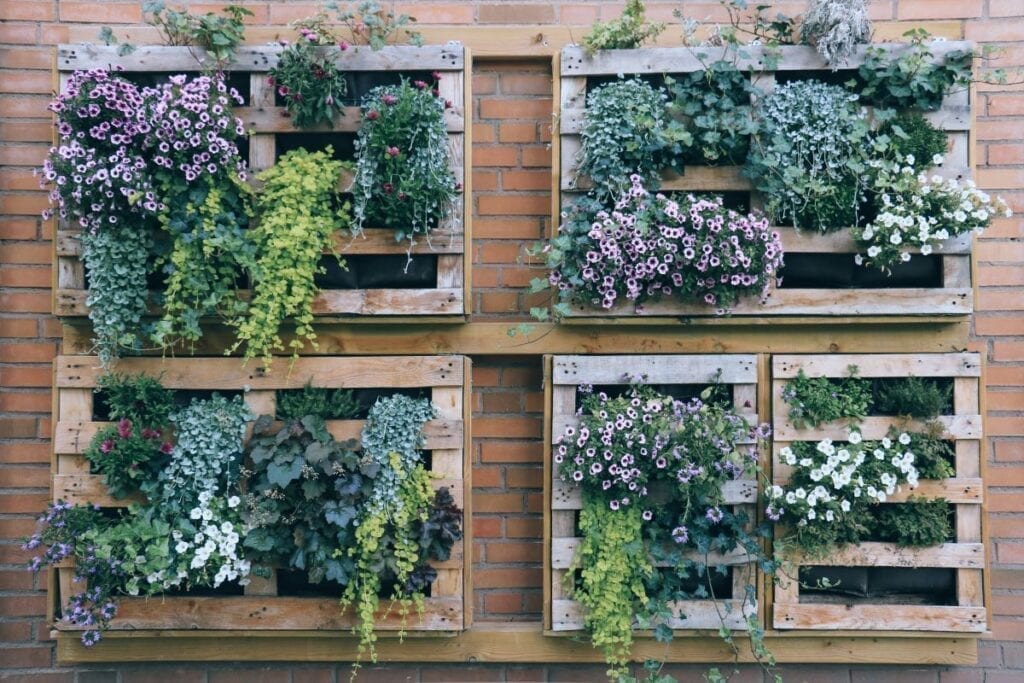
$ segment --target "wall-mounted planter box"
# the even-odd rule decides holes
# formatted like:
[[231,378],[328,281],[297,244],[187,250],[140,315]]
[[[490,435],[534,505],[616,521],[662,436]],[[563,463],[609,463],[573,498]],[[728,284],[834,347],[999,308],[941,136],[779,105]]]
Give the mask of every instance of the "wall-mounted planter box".
[[[780,226],[786,258],[781,285],[772,287],[765,305],[752,296],[732,308],[732,316],[828,316],[833,318],[863,316],[944,317],[969,315],[973,310],[970,236],[947,241],[929,257],[915,256],[898,279],[888,279],[878,271],[854,266],[855,244],[846,230],[822,235]],[[658,76],[694,72],[725,56],[722,48],[649,48],[603,51],[588,57],[580,47],[563,48],[559,61],[558,178],[555,190],[562,213],[590,186],[588,178],[577,176],[577,159],[588,91],[597,83],[622,75]],[[690,166],[681,174],[663,173],[661,191],[731,195],[746,207],[758,208],[764,201],[738,166]],[[935,125],[949,134],[950,148],[943,166],[932,171],[948,177],[969,177],[974,161],[970,141],[972,118],[970,93],[965,90],[948,94],[939,110],[925,115]],[[746,47],[736,66],[741,70],[754,69],[753,83],[760,92],[771,91],[777,78],[834,76],[813,48],[805,46],[782,46],[774,70],[766,70],[763,48]],[[646,302],[639,311],[629,304],[608,310],[588,305],[573,305],[569,319],[640,317],[663,319],[715,316],[714,307],[670,299]],[[972,48],[971,43],[950,41],[930,45],[937,60],[950,51]],[[856,70],[865,57],[862,47],[843,68]],[[907,46],[882,44],[883,49],[899,52]]]
[[[157,375],[165,387],[176,390],[245,392],[245,400],[255,414],[274,414],[276,389],[301,389],[308,381],[317,387],[381,390],[416,390],[430,397],[437,410],[437,418],[425,424],[425,451],[429,451],[435,489],[447,485],[463,513],[464,538],[454,545],[450,560],[431,564],[437,571],[422,618],[410,614],[407,627],[411,631],[454,632],[468,627],[471,621],[471,584],[467,549],[472,548],[470,519],[469,408],[470,360],[464,356],[303,357],[290,366],[283,361],[271,371],[255,362],[243,368],[237,359],[213,358],[175,359],[121,359],[118,372]],[[299,597],[279,588],[275,570],[269,580],[254,576],[242,595],[123,598],[111,630],[350,630],[354,623],[350,612],[339,609],[337,597]],[[83,455],[92,437],[105,423],[94,421],[94,389],[102,372],[96,358],[88,356],[61,356],[54,362],[58,412],[54,435],[53,500],[122,508],[131,501],[112,499],[101,475],[93,474]],[[329,431],[338,439],[360,438],[363,420],[333,420],[327,422]],[[59,601],[55,595],[55,608],[82,587],[72,583],[73,568],[61,567],[58,571]],[[380,631],[396,631],[403,628],[398,614],[380,614],[376,623]],[[59,631],[74,630],[58,619],[54,627]]]
[[[412,251],[411,275],[404,272],[407,244],[395,242],[393,230],[369,226],[362,237],[339,235],[335,244],[348,263],[349,271],[336,274],[324,283],[313,304],[317,319],[374,317],[388,316],[390,320],[430,316],[430,320],[462,320],[467,312],[470,260],[465,246],[470,240],[470,214],[460,194],[453,213],[432,232],[429,240],[421,236]],[[302,145],[313,151],[331,143],[341,156],[360,127],[361,114],[356,100],[329,126],[301,131],[293,127],[284,107],[275,103],[275,91],[267,79],[282,50],[281,46],[239,47],[236,60],[227,67],[231,83],[245,91],[246,103],[233,111],[252,133],[248,139],[248,163],[253,172],[268,168],[282,152]],[[395,46],[375,52],[367,48],[345,51],[338,59],[339,68],[353,76],[348,91],[359,99],[371,86],[398,82],[399,75],[440,73],[439,94],[454,105],[446,112],[452,169],[466,193],[472,190],[466,162],[471,143],[466,118],[471,99],[469,78],[471,55],[462,44],[455,42],[442,46]],[[141,47],[129,56],[118,56],[116,47],[88,45],[60,45],[56,56],[62,87],[71,72],[85,69],[122,67],[122,74],[160,80],[168,73],[197,73],[205,52],[185,47]],[[87,286],[77,231],[63,225],[57,229],[55,315],[68,318],[87,316]]]
[[[758,421],[758,357],[754,355],[717,355],[695,356],[665,355],[581,356],[551,356],[545,367],[545,386],[550,388],[546,408],[545,499],[547,503],[545,526],[545,630],[553,634],[574,635],[584,627],[584,609],[570,597],[568,568],[580,540],[576,535],[578,511],[583,507],[580,487],[561,481],[551,458],[551,446],[567,426],[577,423],[577,387],[582,384],[598,386],[630,384],[628,377],[646,376],[645,383],[655,385],[710,386],[721,369],[719,382],[730,387],[736,411],[752,425]],[[726,624],[730,629],[745,630],[743,591],[752,580],[754,568],[746,554],[739,552],[717,556],[711,562],[711,566],[727,566],[732,568],[731,597],[718,600],[690,600],[673,603],[672,610],[678,616],[668,623],[674,629],[718,629],[722,624],[721,614],[725,614]],[[752,478],[731,481],[725,492],[727,505],[743,507],[753,519],[759,482]]]
[[[982,422],[979,400],[981,363],[978,353],[924,354],[847,354],[774,356],[772,360],[773,433],[773,481],[780,486],[789,481],[790,468],[780,460],[780,450],[795,441],[844,440],[849,432],[847,421],[824,424],[816,428],[797,429],[788,421],[789,407],[781,395],[786,384],[802,370],[808,377],[845,378],[849,365],[856,365],[862,378],[932,377],[950,380],[953,387],[953,411],[937,418],[955,449],[955,477],[921,482],[916,489],[900,491],[885,503],[899,505],[911,496],[930,499],[943,498],[955,507],[955,541],[926,548],[907,548],[888,543],[867,542],[845,548],[823,560],[805,561],[796,554],[789,558],[796,567],[822,567],[821,572],[841,576],[840,592],[823,593],[791,581],[775,586],[772,625],[777,629],[838,629],[842,630],[983,632],[988,628],[984,571],[986,564],[982,533],[983,493],[981,446]],[[915,423],[906,424],[897,417],[868,416],[859,427],[865,440],[884,438],[891,427],[915,429]]]

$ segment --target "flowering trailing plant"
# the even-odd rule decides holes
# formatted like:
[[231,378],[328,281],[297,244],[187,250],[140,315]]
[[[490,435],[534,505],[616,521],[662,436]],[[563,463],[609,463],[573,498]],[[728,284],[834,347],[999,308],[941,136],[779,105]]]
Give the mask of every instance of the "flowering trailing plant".
[[[856,262],[889,272],[896,265],[911,260],[911,250],[918,249],[922,255],[929,255],[946,240],[974,231],[980,233],[998,216],[1010,217],[1013,213],[1001,198],[993,197],[977,188],[971,180],[960,181],[915,170],[916,159],[911,155],[897,156],[891,159],[872,159],[867,162],[872,174],[870,188],[879,205],[875,217],[864,226],[851,228],[853,236],[864,253],[856,255]],[[938,167],[944,159],[937,153],[930,162]]]
[[[642,385],[632,385],[624,394],[615,397],[583,387],[578,426],[568,426],[557,440],[553,458],[561,479],[581,485],[583,500],[579,526],[584,536],[569,569],[579,574],[571,593],[587,610],[584,621],[595,645],[603,650],[612,677],[624,674],[631,647],[634,624],[653,629],[660,640],[672,638],[670,603],[697,597],[715,598],[709,571],[710,553],[740,550],[771,574],[774,566],[759,547],[764,530],[754,529],[746,514],[726,506],[725,483],[759,474],[759,446],[769,437],[769,425],[752,427],[710,388],[686,403]],[[755,596],[754,586],[743,596],[732,596],[745,602]]]
[[394,229],[397,241],[408,240],[411,246],[416,236],[429,233],[444,218],[454,214],[456,197],[461,188],[452,172],[444,112],[453,105],[440,97],[437,82],[442,76],[435,71],[433,84],[418,80],[411,83],[404,79],[399,85],[374,87],[363,99],[362,108],[363,121],[356,140],[356,168],[353,186],[353,230],[358,233],[368,224]]
[[284,99],[288,111],[296,128],[309,128],[321,123],[332,125],[334,117],[344,111],[344,99],[348,91],[346,76],[338,67],[336,61],[340,53],[348,49],[349,44],[338,38],[326,24],[327,16],[323,11],[315,15],[293,23],[300,36],[299,40],[293,43],[282,42],[283,48],[276,66],[270,70],[268,81]]
[[551,270],[548,280],[563,302],[574,301],[611,309],[624,299],[640,309],[645,301],[674,296],[684,300],[696,300],[725,312],[744,296],[759,294],[764,297],[782,264],[782,247],[779,233],[772,230],[766,218],[757,214],[743,215],[723,207],[721,199],[699,199],[691,195],[682,200],[648,193],[638,175],[633,175],[630,188],[623,193],[611,211],[601,209],[591,218],[592,203],[584,202],[567,219],[543,253]]

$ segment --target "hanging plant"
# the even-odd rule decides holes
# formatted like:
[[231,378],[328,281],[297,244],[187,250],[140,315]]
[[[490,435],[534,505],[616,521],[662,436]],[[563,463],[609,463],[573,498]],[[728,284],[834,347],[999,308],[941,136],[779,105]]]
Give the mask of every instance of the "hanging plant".
[[638,175],[633,175],[631,188],[620,197],[613,210],[590,214],[588,209],[597,208],[597,202],[584,202],[560,228],[544,255],[552,271],[547,282],[557,290],[562,303],[575,302],[611,309],[624,300],[639,308],[647,301],[673,297],[714,307],[724,313],[744,296],[765,295],[783,261],[780,235],[771,229],[765,217],[754,214],[743,215],[723,207],[721,199],[698,199],[689,195],[682,201],[648,193]]
[[280,328],[287,318],[294,318],[295,332],[287,347],[296,355],[306,344],[317,348],[312,304],[317,291],[314,276],[325,271],[319,262],[325,251],[332,249],[335,231],[348,227],[348,204],[341,204],[337,196],[337,179],[343,164],[332,159],[333,150],[329,145],[325,150],[311,153],[301,148],[287,153],[274,165],[256,177],[264,185],[255,202],[259,219],[248,234],[258,253],[253,269],[253,295],[245,317],[234,320],[237,338],[229,353],[245,344],[245,358],[261,357],[269,364],[273,353],[287,348],[280,336]]
[[936,60],[928,44],[932,37],[925,29],[914,29],[902,34],[909,39],[909,46],[899,51],[891,51],[878,47],[868,47],[863,64],[858,69],[863,101],[875,106],[897,109],[913,109],[921,111],[934,111],[940,108],[945,95],[955,88],[967,88],[971,83],[973,62],[976,54],[969,50],[956,50],[948,52],[942,60]]
[[814,46],[825,61],[834,71],[853,55],[859,44],[870,43],[873,31],[868,11],[866,0],[811,0],[801,23],[800,36],[802,42]]
[[356,140],[356,168],[353,189],[353,230],[358,233],[369,225],[394,229],[397,241],[407,240],[411,245],[417,235],[427,235],[443,219],[454,214],[456,197],[461,188],[452,173],[444,111],[452,105],[439,97],[436,82],[442,77],[435,72],[433,85],[420,80],[410,83],[404,79],[398,86],[380,86],[368,93],[362,102],[362,124]]
[[748,77],[727,60],[718,60],[710,64],[703,70],[666,78],[665,81],[672,97],[668,110],[692,136],[692,141],[684,145],[683,162],[689,164],[742,164],[748,154],[750,137],[757,131],[750,102],[754,90]]
[[577,159],[577,176],[585,176],[594,184],[589,193],[607,204],[629,189],[631,176],[639,175],[647,187],[658,188],[662,170],[670,169],[681,171],[681,155],[683,148],[692,142],[692,136],[670,117],[667,108],[668,95],[663,89],[657,89],[638,77],[610,82],[595,88],[588,94],[583,123],[580,133],[581,147]]
[[270,70],[268,81],[284,99],[286,107],[295,127],[302,129],[314,127],[320,124],[332,125],[335,116],[344,112],[344,99],[348,92],[346,77],[336,64],[341,52],[348,50],[348,44],[337,37],[326,24],[327,16],[322,11],[316,15],[293,23],[301,38],[295,43],[281,42],[284,47],[279,57],[277,65]]
[[[725,482],[759,474],[758,448],[768,436],[768,425],[753,428],[729,407],[716,401],[714,386],[686,403],[638,384],[616,397],[581,386],[580,426],[570,426],[557,438],[553,459],[562,480],[582,486],[583,503],[580,518],[581,545],[570,566],[580,577],[570,584],[573,597],[587,608],[584,622],[596,647],[602,648],[612,678],[626,674],[635,625],[653,629],[660,640],[672,639],[670,603],[697,597],[715,599],[710,582],[705,585],[710,553],[742,550],[769,575],[775,567],[760,548],[761,533],[745,515],[726,506],[723,489]],[[756,593],[752,588],[742,598],[745,603]],[[752,632],[752,642],[758,641],[756,627]],[[723,624],[726,641],[733,644]]]

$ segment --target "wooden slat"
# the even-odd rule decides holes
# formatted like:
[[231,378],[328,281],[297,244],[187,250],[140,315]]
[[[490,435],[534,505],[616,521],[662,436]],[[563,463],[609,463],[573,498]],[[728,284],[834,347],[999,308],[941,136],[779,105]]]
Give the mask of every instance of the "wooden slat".
[[794,379],[802,369],[808,377],[828,377],[839,378],[847,376],[847,367],[855,364],[858,368],[858,375],[865,378],[900,377],[980,377],[980,359],[977,353],[921,353],[917,354],[857,354],[777,355],[773,356],[773,378],[778,379]]
[[[857,253],[861,251],[856,242],[847,230],[825,234],[808,231],[799,231],[789,226],[778,226],[774,228],[779,232],[782,240],[784,252],[789,253]],[[972,246],[972,234],[966,234],[943,242],[935,247],[935,254],[970,254]],[[920,253],[920,248],[913,248],[910,253]],[[958,286],[947,282],[946,287]],[[969,287],[969,282],[963,286]]]
[[[582,47],[570,46],[562,49],[561,66],[562,76],[587,76],[596,75],[681,73],[705,70],[705,65],[721,59],[733,62],[734,53],[727,48],[704,47],[692,49],[687,47],[624,49],[598,52],[588,58]],[[773,64],[774,71],[826,70],[830,68],[814,48],[807,46],[782,46],[776,48],[778,57],[777,65]],[[759,71],[765,68],[765,48],[757,46],[745,46],[735,63],[738,69]],[[949,52],[956,50],[973,50],[973,44],[965,41],[939,41],[928,44],[935,62],[941,62]],[[859,45],[844,67],[855,67],[863,62],[867,47]],[[907,44],[888,44],[880,43],[873,46],[898,55],[908,50]]]
[[[85,422],[61,420],[57,422],[54,441],[54,451],[59,454],[81,454],[85,452],[96,433],[103,428],[113,424],[109,422]],[[464,421],[457,419],[436,419],[428,421],[423,427],[424,443],[425,450],[462,448]],[[326,424],[328,430],[336,440],[343,442],[352,439],[357,441],[356,448],[362,447],[358,444],[365,420],[327,420]],[[254,415],[273,414],[260,410],[255,410]],[[246,398],[252,395],[265,392],[250,392]],[[284,423],[276,423],[279,428]]]
[[[115,63],[127,71],[156,72],[198,71],[201,63],[211,61],[202,49],[196,48],[157,46],[140,46],[131,55],[121,56],[117,54],[118,47],[89,44],[58,45],[57,68],[62,71],[108,68]],[[464,68],[463,46],[459,43],[453,42],[445,45],[409,46],[388,46],[376,51],[363,47],[338,53],[335,62],[344,71],[434,70],[443,71],[458,71]],[[240,46],[235,52],[235,60],[224,68],[229,71],[266,72],[275,67],[282,49],[280,45]]]
[[[301,389],[309,380],[323,388],[401,388],[443,386],[461,386],[464,380],[461,358],[454,356],[377,356],[367,357],[298,358],[290,365],[282,363],[269,370],[256,360],[242,367],[238,359],[222,358],[163,359],[157,358],[125,358],[118,361],[117,371],[128,374],[141,373],[160,378],[164,387],[171,389],[221,390],[230,388],[269,389]],[[95,356],[57,356],[57,388],[94,388],[99,377],[104,372]]]
[[[661,182],[659,187],[660,191],[688,191],[703,192],[752,191],[752,182],[743,176],[739,166],[710,167],[706,166],[687,166],[682,174],[671,171],[664,171],[661,175]],[[562,149],[570,154],[563,162],[563,171],[560,189],[564,192],[590,190],[593,186],[591,180],[584,176],[577,176],[577,160],[575,152],[580,146],[578,137],[566,135],[564,126],[573,122],[563,122]],[[569,112],[570,116],[581,115],[577,112]]]
[[[696,551],[684,552],[684,558],[697,562],[704,563],[708,566],[728,566],[748,564],[752,558],[740,547],[739,549],[727,553],[715,552],[710,553],[706,556]],[[575,537],[552,537],[552,544],[551,567],[555,569],[568,569],[583,539]],[[656,562],[653,566],[673,566],[664,562]]]
[[782,629],[836,630],[840,629],[892,631],[903,630],[920,631],[983,632],[987,629],[985,608],[969,606],[869,605],[795,604],[780,604],[776,601],[774,609],[774,627]]
[[917,568],[921,567],[938,568],[959,568],[980,569],[984,567],[985,559],[985,549],[981,543],[947,543],[929,547],[919,548],[901,547],[891,543],[863,542],[857,545],[851,545],[832,551],[827,557],[810,560],[801,560],[799,556],[793,555],[787,558],[799,564],[822,566],[860,566]]
[[[709,600],[675,601],[668,606],[674,616],[667,620],[667,625],[674,629],[718,629],[722,624],[733,630],[746,630],[746,625],[743,612],[743,600],[721,600],[717,602]],[[552,607],[552,631],[573,631],[583,629],[584,611],[578,602],[571,600],[555,600]]]
[[664,384],[701,384],[711,382],[721,369],[720,382],[728,384],[748,384],[757,382],[757,361],[754,355],[625,355],[621,356],[557,356],[554,361],[553,380],[555,384],[629,384],[631,379],[643,375],[646,382]]
[[[166,629],[261,630],[337,630],[350,629],[354,622],[348,611],[339,610],[337,598],[262,597],[224,597],[122,598],[119,602],[118,616],[110,623],[110,630]],[[422,620],[414,611],[409,615],[406,627],[411,629],[456,630],[461,628],[462,600],[453,598],[427,598]],[[382,609],[375,618],[375,629],[385,631],[401,630],[403,626],[396,610]],[[58,630],[82,630],[59,621]]]
[[[788,422],[777,420],[775,428],[775,442],[804,441],[818,441],[823,439],[846,440],[850,432],[849,421],[838,421],[797,430]],[[943,426],[943,437],[955,439],[980,439],[982,435],[982,419],[980,415],[954,415],[935,417],[935,421]],[[885,437],[891,427],[906,431],[924,431],[926,427],[924,422],[920,421],[903,422],[897,418],[882,416],[868,416],[858,424],[861,434],[865,439],[876,440]]]
[[[958,522],[961,509],[969,509],[979,506],[983,500],[984,484],[980,478],[953,478],[941,480],[921,480],[915,489],[904,485],[901,490],[887,497],[886,503],[902,503],[911,498],[935,499],[941,498],[952,504],[958,504]],[[787,486],[791,477],[790,468],[776,464],[773,478],[774,485]],[[980,538],[974,539],[957,537],[958,542],[980,542]]]
[[[252,106],[233,109],[233,114],[242,120],[247,130],[260,134],[272,133],[277,134],[304,133],[357,133],[362,125],[361,107],[349,106],[335,116],[331,123],[321,123],[301,129],[296,129],[285,107],[271,106]],[[444,110],[444,118],[446,129],[451,133],[462,133],[466,127],[461,108]]]

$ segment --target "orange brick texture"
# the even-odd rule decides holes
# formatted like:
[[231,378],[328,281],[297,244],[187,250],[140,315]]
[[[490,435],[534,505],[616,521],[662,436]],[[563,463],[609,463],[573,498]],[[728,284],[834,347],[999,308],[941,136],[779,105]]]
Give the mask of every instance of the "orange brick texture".
[[[33,580],[23,567],[28,555],[18,547],[48,497],[51,359],[59,351],[61,327],[49,314],[52,227],[38,218],[46,202],[31,173],[44,157],[51,136],[46,105],[52,89],[52,46],[60,42],[93,40],[100,26],[108,23],[137,43],[158,41],[154,29],[140,25],[140,2],[67,2],[60,0],[0,0],[0,679],[50,683],[177,681],[188,683],[345,681],[346,665],[158,664],[57,668],[45,625],[45,576]],[[978,667],[784,666],[785,680],[854,683],[883,680],[928,682],[981,681],[996,683],[1024,680],[1024,441],[1024,225],[1017,217],[1000,221],[978,242],[979,311],[972,324],[973,345],[988,356],[988,527],[992,541],[993,638],[980,641]],[[552,104],[550,61],[547,57],[512,61],[477,59],[473,74],[473,319],[516,322],[536,303],[526,292],[530,279],[541,274],[522,249],[552,231],[550,128]],[[536,621],[541,611],[542,427],[541,360],[535,356],[474,358],[473,429],[475,621]],[[920,24],[1005,49],[997,67],[1024,68],[1024,4],[1019,0],[872,0],[871,14],[883,36],[892,37]],[[618,15],[621,0],[414,1],[399,2],[397,7],[418,17],[422,26],[450,27],[452,39],[469,27],[536,26],[540,42],[546,25],[569,25],[578,39],[592,21]],[[979,87],[976,158],[980,185],[1007,198],[1020,217],[1024,212],[1024,90],[1020,85]],[[378,682],[479,681],[602,681],[604,667],[559,665],[408,665],[364,668],[360,679]],[[241,0],[252,12],[250,39],[255,44],[286,32],[287,22],[314,12],[316,3]],[[725,18],[714,0],[686,0],[682,5],[688,16],[711,22]],[[679,2],[648,1],[650,17],[668,21]],[[681,680],[699,680],[703,667],[665,667]],[[806,3],[797,0],[772,3],[781,11],[798,14]],[[763,680],[757,671],[743,668],[735,680]],[[203,12],[221,4],[183,3]]]

